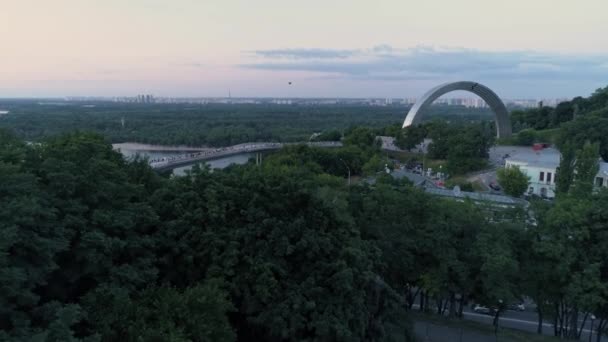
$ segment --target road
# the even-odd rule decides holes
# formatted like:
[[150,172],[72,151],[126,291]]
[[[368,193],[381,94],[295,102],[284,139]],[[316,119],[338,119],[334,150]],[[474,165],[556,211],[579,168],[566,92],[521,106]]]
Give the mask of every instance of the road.
[[[500,191],[495,191],[489,187],[489,183],[497,183],[496,169],[505,165],[505,155],[513,156],[523,151],[528,151],[530,147],[514,146],[492,146],[488,151],[489,156],[488,160],[490,169],[467,175],[467,181],[472,182],[479,181],[485,188],[488,193],[497,194],[504,194]],[[390,151],[403,151],[394,144],[394,138],[386,136],[379,136],[382,142],[382,149]],[[425,139],[423,143],[419,144],[409,152],[427,153],[427,149],[432,140],[430,139]]]
[[[536,333],[538,324],[538,318],[537,313],[529,310],[522,312],[518,311],[506,310],[499,318],[499,325],[503,327]],[[469,320],[491,325],[493,321],[493,316],[485,314],[475,313],[467,306],[463,311],[463,318]],[[588,341],[591,325],[591,321],[587,319],[581,335],[581,341]],[[543,322],[543,335],[553,336],[554,333],[553,326],[550,322]],[[591,340],[596,341],[596,335],[594,330]],[[608,338],[604,337],[600,340],[608,342]],[[582,317],[579,321],[579,325],[583,323]],[[414,307],[418,308],[419,306],[415,304]]]
[[472,183],[477,182],[485,187],[485,191],[489,193],[498,194],[503,194],[503,191],[495,191],[488,186],[492,183],[498,184],[497,179],[496,169],[492,169],[490,170],[485,170],[481,172],[474,173],[467,176],[467,181]]

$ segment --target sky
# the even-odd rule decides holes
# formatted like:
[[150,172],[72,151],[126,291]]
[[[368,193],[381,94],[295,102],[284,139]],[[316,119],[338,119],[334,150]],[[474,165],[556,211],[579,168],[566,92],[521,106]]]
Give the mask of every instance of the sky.
[[235,97],[418,97],[431,87],[448,81],[469,80],[485,84],[503,98],[558,98],[588,95],[596,89],[608,85],[608,1],[604,0],[347,0],[0,0],[0,97],[123,96],[132,96],[144,93],[159,96],[189,96],[204,97],[227,96],[229,91]]

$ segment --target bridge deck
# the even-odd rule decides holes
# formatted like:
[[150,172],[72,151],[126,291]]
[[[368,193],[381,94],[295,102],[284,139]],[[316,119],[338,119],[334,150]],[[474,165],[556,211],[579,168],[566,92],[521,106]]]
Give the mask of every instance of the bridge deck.
[[[253,153],[280,149],[285,146],[303,144],[301,143],[251,143],[247,144],[243,144],[219,148],[213,150],[188,153],[182,156],[170,157],[166,157],[159,161],[154,161],[150,162],[150,166],[154,169],[159,171],[170,170],[179,167],[193,164],[202,161],[211,160],[233,155],[245,153]],[[309,146],[318,147],[338,147],[342,146],[342,142],[309,142],[311,143],[304,143]]]

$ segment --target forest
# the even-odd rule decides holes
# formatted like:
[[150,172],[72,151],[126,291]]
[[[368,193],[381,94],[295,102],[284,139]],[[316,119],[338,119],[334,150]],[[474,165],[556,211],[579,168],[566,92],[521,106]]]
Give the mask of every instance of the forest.
[[[298,105],[252,104],[207,104],[203,105],[185,104],[137,104],[102,102],[87,104],[63,101],[53,103],[30,100],[0,100],[0,109],[10,113],[0,116],[0,127],[11,129],[21,138],[27,141],[38,141],[44,138],[75,131],[92,131],[103,135],[113,143],[135,142],[166,145],[215,146],[226,146],[248,142],[287,142],[308,141],[313,133],[328,133],[338,131],[340,135],[325,135],[324,138],[339,139],[345,131],[355,126],[378,128],[403,122],[409,106],[321,105],[312,106]],[[492,116],[488,109],[467,108],[460,106],[434,106],[427,118],[441,117],[452,122],[474,120],[493,120]]]
[[514,132],[519,132],[514,138],[502,143],[510,144],[531,145],[536,142],[549,143],[554,143],[562,150],[569,149],[571,145],[578,149],[582,147],[586,141],[597,142],[600,146],[600,154],[604,160],[608,160],[608,86],[598,89],[588,97],[576,97],[570,101],[563,102],[554,107],[546,107],[523,110],[516,110],[511,113],[511,120]]
[[[373,129],[358,127],[345,136],[343,148],[328,151],[297,145],[270,155],[260,167],[252,163],[213,171],[203,166],[182,177],[165,177],[154,172],[144,160],[125,161],[100,134],[76,132],[43,139],[40,144],[28,144],[8,130],[0,131],[0,337],[4,341],[400,341],[413,339],[412,318],[415,311],[443,313],[457,320],[466,304],[477,303],[498,308],[496,319],[508,304],[527,296],[538,302],[539,332],[542,320],[555,323],[554,335],[575,339],[582,333],[579,321],[595,313],[602,333],[608,322],[608,238],[606,234],[608,193],[591,191],[598,145],[589,144],[577,151],[576,178],[562,176],[555,204],[532,203],[537,220],[531,221],[521,208],[491,216],[483,206],[431,197],[405,181],[397,181],[382,171],[386,157],[379,150]],[[347,185],[343,162],[359,176],[374,175],[376,182]],[[420,307],[414,308],[415,298],[421,298]]]
[[[603,89],[573,105],[573,118],[559,122],[557,129],[562,157],[554,202],[531,200],[529,207],[497,208],[435,197],[383,172],[390,161],[375,139],[378,134],[395,136],[399,145],[407,148],[428,136],[435,140],[428,153],[466,171],[477,168],[493,142],[491,122],[471,123],[462,116],[451,125],[435,120],[410,129],[400,130],[401,112],[389,107],[352,109],[349,115],[337,108],[274,108],[276,116],[253,129],[272,134],[258,139],[299,140],[318,130],[328,139],[341,139],[344,146],[333,150],[294,145],[267,156],[262,165],[250,163],[221,170],[198,167],[184,177],[172,177],[152,171],[145,159],[125,160],[109,142],[134,139],[140,131],[115,129],[124,115],[126,124],[135,120],[155,134],[155,143],[190,143],[196,126],[247,127],[247,122],[267,115],[266,110],[240,112],[232,106],[184,111],[175,107],[174,116],[167,116],[170,108],[132,106],[122,110],[109,103],[87,110],[67,104],[51,108],[21,100],[2,104],[12,112],[1,117],[0,149],[0,341],[414,341],[413,323],[420,312],[462,319],[465,306],[475,304],[495,308],[494,326],[509,305],[530,297],[537,305],[538,332],[549,329],[542,322],[551,322],[551,334],[565,339],[580,340],[584,325],[594,314],[597,342],[608,333],[608,190],[594,191],[593,182],[598,169],[598,155],[606,156],[606,107],[596,107],[607,91]],[[232,143],[253,137],[243,135],[228,142],[225,135],[216,144]],[[346,169],[362,180],[351,185],[346,179]],[[200,131],[196,143],[211,143],[207,134]]]

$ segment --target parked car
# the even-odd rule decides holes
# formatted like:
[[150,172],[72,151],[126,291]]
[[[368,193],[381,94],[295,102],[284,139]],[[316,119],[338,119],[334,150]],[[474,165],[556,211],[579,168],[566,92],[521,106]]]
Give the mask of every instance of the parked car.
[[501,188],[497,183],[493,182],[489,184],[489,186],[492,190],[499,191],[501,190]]
[[515,303],[507,306],[508,311],[509,310],[520,311],[525,311],[525,305],[522,303]]
[[476,304],[473,309],[474,312],[477,313],[484,314],[493,315],[496,313],[496,309],[494,308],[490,308]]

